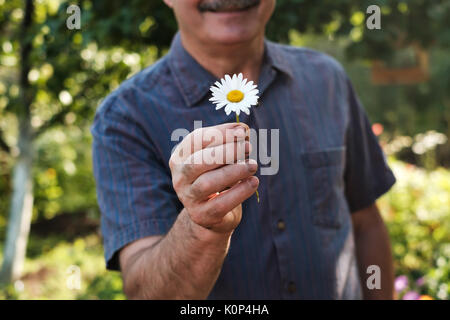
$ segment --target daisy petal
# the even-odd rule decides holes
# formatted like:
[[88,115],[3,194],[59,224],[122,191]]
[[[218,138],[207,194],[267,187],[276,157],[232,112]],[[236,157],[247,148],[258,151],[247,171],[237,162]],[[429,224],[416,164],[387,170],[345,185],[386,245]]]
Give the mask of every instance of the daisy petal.
[[231,112],[232,111],[231,106],[229,103],[227,106],[226,104],[225,111],[228,116]]
[[253,85],[253,81],[248,81],[250,82],[247,82],[243,88],[244,91],[249,91],[251,90]]
[[240,85],[240,88],[242,91],[245,86],[247,82],[247,79],[243,79],[243,80]]

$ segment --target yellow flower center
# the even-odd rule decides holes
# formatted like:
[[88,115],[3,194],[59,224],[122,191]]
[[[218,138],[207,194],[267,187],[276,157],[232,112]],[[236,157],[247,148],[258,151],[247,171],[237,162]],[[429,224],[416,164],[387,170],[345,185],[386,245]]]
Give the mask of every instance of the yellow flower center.
[[236,103],[241,101],[242,99],[243,101],[244,96],[243,92],[242,92],[239,90],[231,90],[227,95],[227,99],[231,102]]

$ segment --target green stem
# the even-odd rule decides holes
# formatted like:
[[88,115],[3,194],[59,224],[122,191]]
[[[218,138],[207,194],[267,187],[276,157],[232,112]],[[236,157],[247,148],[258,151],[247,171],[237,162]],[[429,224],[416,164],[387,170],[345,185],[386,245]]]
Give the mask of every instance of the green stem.
[[[258,204],[260,202],[259,193],[257,189],[255,192],[257,199]],[[236,121],[237,123],[241,122],[239,120],[239,116],[236,112]]]

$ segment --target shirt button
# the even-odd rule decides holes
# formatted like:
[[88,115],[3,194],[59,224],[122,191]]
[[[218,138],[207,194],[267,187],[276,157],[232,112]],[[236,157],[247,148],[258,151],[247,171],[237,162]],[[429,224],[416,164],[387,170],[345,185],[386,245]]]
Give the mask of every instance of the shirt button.
[[288,285],[288,292],[292,294],[296,292],[296,286],[294,282],[292,281],[290,281]]
[[277,224],[277,228],[281,231],[285,230],[286,226],[285,222],[281,219],[279,220],[278,220]]

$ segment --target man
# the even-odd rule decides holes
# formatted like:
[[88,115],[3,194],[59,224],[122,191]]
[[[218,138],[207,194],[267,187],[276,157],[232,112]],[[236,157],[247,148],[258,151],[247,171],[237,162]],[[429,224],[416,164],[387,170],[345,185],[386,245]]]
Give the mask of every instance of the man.
[[[393,269],[388,235],[375,203],[376,199],[393,185],[395,180],[348,79],[339,64],[326,55],[310,50],[278,45],[264,40],[265,27],[274,9],[276,0],[164,0],[173,10],[180,27],[168,55],[123,84],[103,102],[96,116],[92,131],[94,138],[94,168],[100,205],[107,267],[122,271],[125,293],[129,298],[148,299],[391,299],[393,289]],[[255,160],[223,165],[193,164],[186,159],[199,158],[208,151],[245,149],[247,155],[252,149],[247,136],[249,129],[279,129],[279,169],[277,174],[254,176],[258,168]],[[241,124],[234,123],[234,116],[215,109],[210,101],[209,86],[226,74],[240,74],[258,84],[260,103],[251,109],[250,115],[241,115]],[[171,152],[178,141],[172,141],[171,135],[178,128],[194,129],[194,121],[202,120],[203,127],[186,136],[176,147],[189,152]],[[380,267],[381,287],[367,286],[367,268],[372,265]],[[213,131],[223,133],[223,140],[212,143],[205,138]],[[259,204],[254,194],[257,189],[260,196]]]

